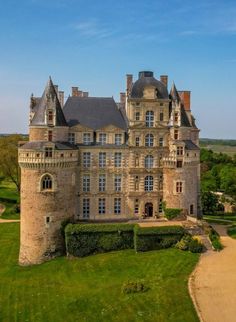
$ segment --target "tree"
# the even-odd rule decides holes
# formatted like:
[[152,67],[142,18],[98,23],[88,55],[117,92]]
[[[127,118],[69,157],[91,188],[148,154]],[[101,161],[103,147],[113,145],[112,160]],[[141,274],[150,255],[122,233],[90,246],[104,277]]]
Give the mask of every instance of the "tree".
[[0,137],[0,170],[1,176],[11,180],[16,186],[16,187],[19,193],[20,190],[20,169],[18,165],[18,142],[23,140],[24,139],[21,135],[17,135],[13,134],[15,135],[3,136],[5,137]]
[[207,192],[202,192],[201,197],[201,201],[203,214],[214,214],[216,210],[218,210],[219,207],[219,203],[218,196],[213,193],[209,191]]

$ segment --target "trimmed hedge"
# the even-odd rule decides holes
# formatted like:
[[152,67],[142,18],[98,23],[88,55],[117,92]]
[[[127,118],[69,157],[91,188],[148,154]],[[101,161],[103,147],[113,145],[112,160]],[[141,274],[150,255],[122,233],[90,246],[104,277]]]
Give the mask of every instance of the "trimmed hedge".
[[141,251],[155,250],[160,249],[172,247],[174,245],[181,239],[185,232],[184,228],[181,226],[174,226],[152,227],[142,227],[136,226],[134,230],[135,230],[134,239],[135,248],[136,252]]
[[132,248],[134,248],[134,224],[68,224],[65,229],[65,235],[67,254],[80,257],[86,256],[92,254]]
[[170,220],[171,219],[175,218],[180,215],[182,209],[176,208],[165,208],[164,210],[164,214],[166,218]]

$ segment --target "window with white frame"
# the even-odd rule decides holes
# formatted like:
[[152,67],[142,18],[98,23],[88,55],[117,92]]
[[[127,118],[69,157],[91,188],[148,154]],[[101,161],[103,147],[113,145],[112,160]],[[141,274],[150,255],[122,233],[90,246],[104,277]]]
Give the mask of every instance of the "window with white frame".
[[122,178],[121,180],[121,175],[115,175],[114,180],[114,189],[116,192],[120,192],[121,190],[121,182]]
[[145,191],[153,191],[153,176],[146,176],[145,179]]
[[105,198],[99,198],[98,203],[98,213],[101,214],[105,214],[106,210],[106,205]]
[[75,144],[75,133],[69,133],[68,136],[68,140],[70,144]]
[[104,192],[106,189],[106,175],[104,174],[100,174],[99,177],[99,192]]
[[135,120],[138,121],[140,120],[140,112],[136,112],[135,115]]
[[53,181],[51,176],[47,174],[41,179],[41,190],[51,190],[53,186]]
[[152,147],[154,144],[154,138],[153,134],[147,134],[145,137],[145,146],[150,147]]
[[153,168],[154,159],[152,155],[149,155],[145,157],[145,168],[149,168],[147,169]]
[[91,144],[91,133],[83,133],[83,144],[87,145]]
[[89,218],[90,214],[90,200],[89,198],[85,198],[84,200],[83,198],[83,218]]
[[122,156],[121,152],[116,152],[114,155],[114,163],[115,167],[121,167]]
[[84,175],[83,178],[83,192],[89,192],[90,190],[90,176],[88,175]]
[[178,146],[177,149],[177,154],[178,156],[183,155],[183,146]]
[[183,182],[181,181],[177,181],[176,184],[176,193],[182,193],[183,191]]
[[152,111],[147,111],[146,114],[146,127],[153,127],[154,125],[154,112]]
[[162,147],[163,147],[164,143],[164,141],[163,137],[160,137],[159,140],[159,146]]
[[107,143],[107,134],[105,133],[99,133],[99,144],[104,145]]
[[122,134],[115,134],[115,145],[121,145],[122,143]]
[[104,152],[100,152],[99,155],[99,167],[102,168],[106,167],[106,153]]
[[115,198],[114,201],[114,213],[116,214],[120,214],[121,212],[121,198]]
[[136,137],[135,140],[135,146],[137,146],[137,148],[140,144],[140,137]]
[[89,152],[84,152],[83,155],[83,167],[86,167],[87,168],[91,166],[91,153]]

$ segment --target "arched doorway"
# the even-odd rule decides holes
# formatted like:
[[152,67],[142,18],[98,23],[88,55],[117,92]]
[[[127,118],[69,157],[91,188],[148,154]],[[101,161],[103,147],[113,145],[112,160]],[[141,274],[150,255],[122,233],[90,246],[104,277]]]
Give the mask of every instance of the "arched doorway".
[[153,215],[153,204],[151,203],[146,203],[145,206],[145,213],[147,217],[152,217]]

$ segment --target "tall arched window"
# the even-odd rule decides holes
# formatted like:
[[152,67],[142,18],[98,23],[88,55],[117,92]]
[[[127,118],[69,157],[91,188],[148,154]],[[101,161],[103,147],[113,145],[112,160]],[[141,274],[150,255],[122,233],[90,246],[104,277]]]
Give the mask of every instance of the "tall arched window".
[[154,125],[154,112],[152,111],[147,111],[146,114],[146,127],[153,127]]
[[51,190],[53,185],[53,181],[51,176],[47,174],[42,178],[41,183],[41,189],[44,190]]
[[153,176],[146,176],[145,179],[145,191],[153,191]]
[[153,162],[154,160],[152,155],[149,155],[145,157],[145,168],[153,168]]
[[154,138],[153,134],[147,134],[145,137],[145,146],[150,147],[152,147],[154,144]]

